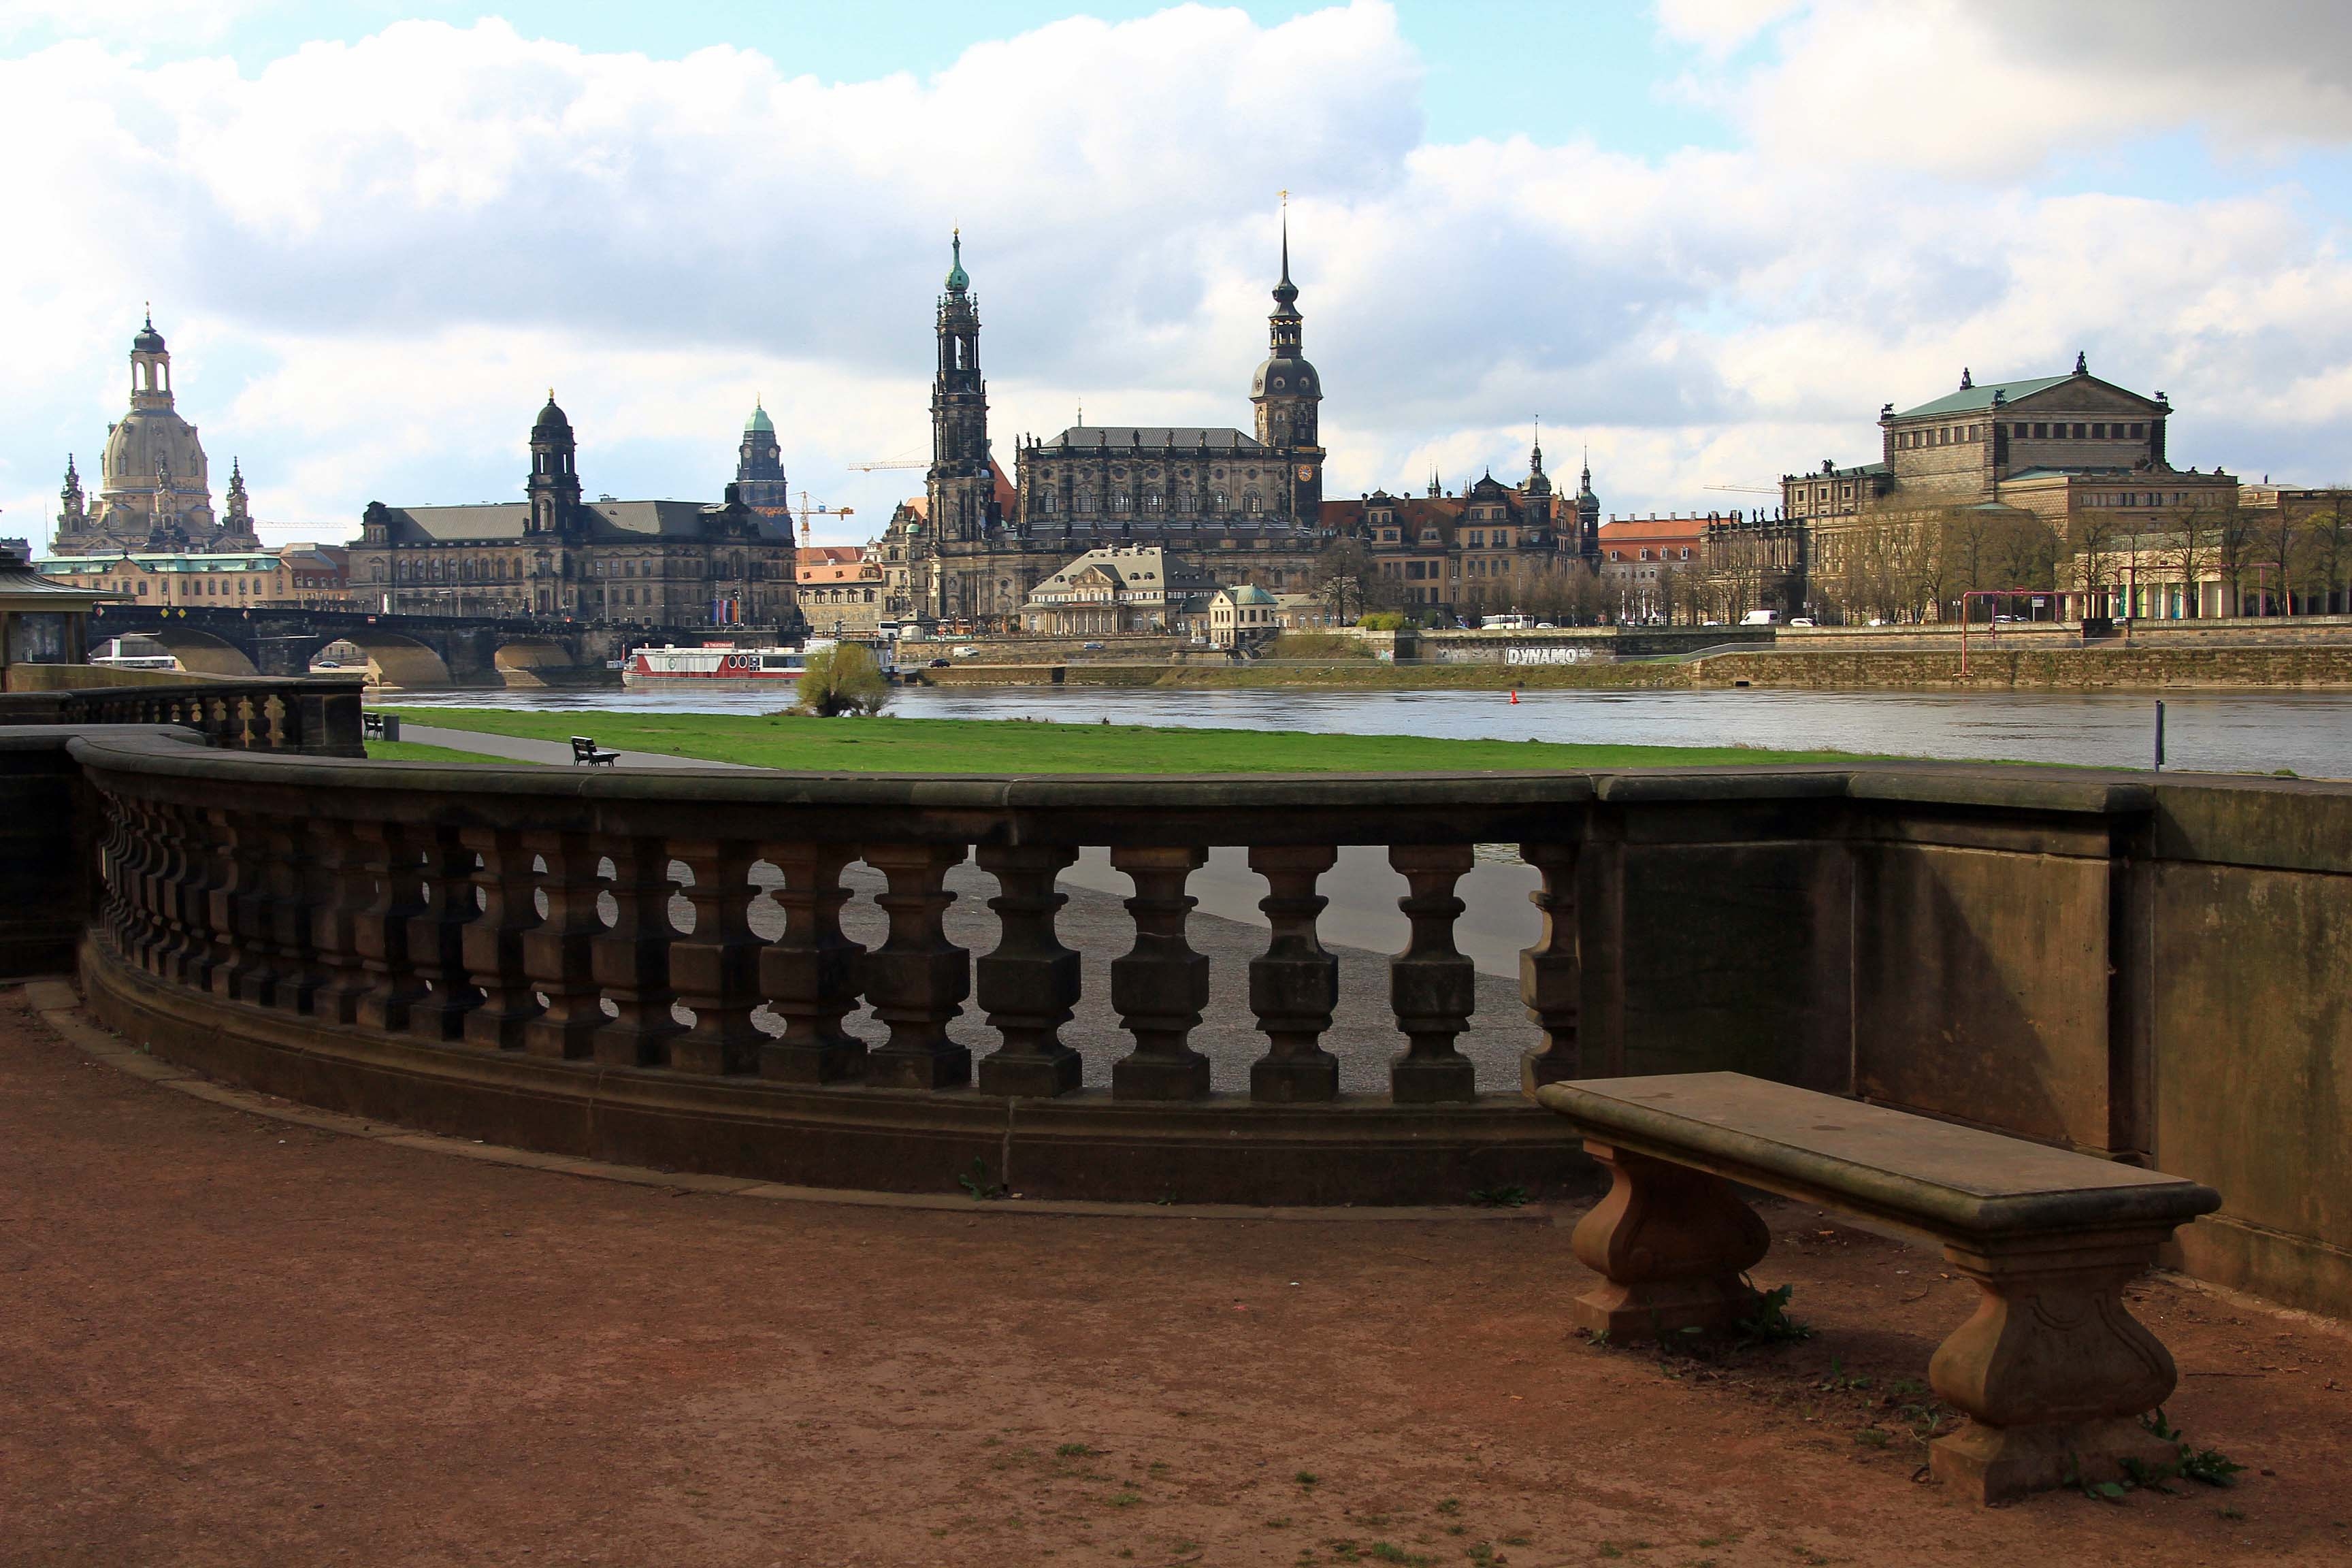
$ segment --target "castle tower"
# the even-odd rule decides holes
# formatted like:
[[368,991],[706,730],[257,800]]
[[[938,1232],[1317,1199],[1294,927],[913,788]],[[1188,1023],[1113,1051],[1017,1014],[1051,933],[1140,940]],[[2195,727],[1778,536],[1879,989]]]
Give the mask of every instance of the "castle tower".
[[57,521],[57,535],[60,539],[81,533],[87,526],[85,496],[73,457],[70,453],[60,492],[61,509]]
[[583,494],[576,470],[576,442],[566,415],[556,404],[551,388],[548,401],[540,413],[530,433],[531,471],[526,487],[530,511],[526,530],[530,533],[553,536],[568,531],[574,522]]
[[222,522],[221,547],[235,549],[258,549],[259,542],[250,516],[249,501],[239,461],[233,457],[232,474],[226,494],[226,511]]
[[938,363],[932,400],[933,454],[926,482],[934,543],[979,539],[996,525],[995,493],[986,420],[987,405],[978,349],[980,323],[967,273],[961,264],[960,229],[953,239],[954,258],[937,312]]
[[1299,291],[1288,275],[1286,206],[1282,229],[1280,279],[1272,293],[1276,306],[1269,317],[1269,356],[1255,373],[1251,399],[1255,409],[1255,433],[1259,440],[1283,456],[1290,512],[1294,520],[1311,524],[1319,519],[1323,449],[1319,444],[1319,375],[1303,354],[1303,318],[1295,304]]
[[1600,502],[1592,489],[1588,454],[1583,465],[1575,502],[1578,553],[1589,562],[1598,562],[1600,555],[1599,530],[1601,514]]
[[733,492],[744,506],[755,508],[789,508],[789,487],[773,424],[761,405],[755,401],[755,410],[747,421],[739,448],[739,463]]

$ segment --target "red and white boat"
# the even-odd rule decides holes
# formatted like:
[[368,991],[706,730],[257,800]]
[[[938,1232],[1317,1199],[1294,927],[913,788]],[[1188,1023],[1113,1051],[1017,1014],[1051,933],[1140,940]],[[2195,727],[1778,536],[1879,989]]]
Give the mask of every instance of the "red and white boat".
[[824,645],[813,643],[806,648],[742,647],[732,646],[641,647],[634,651],[623,666],[624,685],[663,684],[674,681],[753,686],[788,685],[798,680],[804,669],[807,654]]

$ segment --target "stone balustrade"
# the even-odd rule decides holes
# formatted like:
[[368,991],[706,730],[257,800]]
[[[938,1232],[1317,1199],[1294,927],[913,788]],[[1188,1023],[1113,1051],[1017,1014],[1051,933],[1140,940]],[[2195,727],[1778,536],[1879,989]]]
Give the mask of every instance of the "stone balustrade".
[[[131,1039],[221,1077],[371,1117],[558,1152],[812,1185],[952,1192],[961,1178],[1045,1197],[1263,1204],[1412,1204],[1591,1190],[1597,1174],[1559,1120],[1467,1070],[1464,1028],[1492,1029],[1465,951],[1493,951],[1473,847],[1508,847],[1535,906],[1519,966],[1524,1089],[1568,1079],[1727,1070],[1972,1124],[2203,1182],[2227,1202],[2180,1232],[2182,1261],[2202,1276],[2324,1311],[2352,1310],[2347,1037],[2340,976],[2352,963],[2352,785],[1927,763],[1386,776],[942,777],[437,766],[245,753],[129,728],[0,731],[0,763],[76,826],[26,841],[19,904],[73,866],[89,876],[47,904],[86,925],[79,967],[93,1010]],[[1381,984],[1334,935],[1333,865],[1367,846],[1398,873],[1404,935]],[[1235,959],[1192,917],[1204,855],[1238,847],[1265,888],[1258,951]],[[1122,921],[1091,890],[1083,944],[1065,913],[1073,862],[1104,853],[1132,885]],[[1254,1060],[1212,1083],[1201,1046],[1255,1037]],[[1386,1093],[1349,1075],[1387,1055]],[[19,951],[52,952],[47,926]]]
[[252,678],[0,693],[0,725],[171,724],[193,730],[215,746],[232,750],[362,757],[362,701],[365,685],[362,680],[322,678]]

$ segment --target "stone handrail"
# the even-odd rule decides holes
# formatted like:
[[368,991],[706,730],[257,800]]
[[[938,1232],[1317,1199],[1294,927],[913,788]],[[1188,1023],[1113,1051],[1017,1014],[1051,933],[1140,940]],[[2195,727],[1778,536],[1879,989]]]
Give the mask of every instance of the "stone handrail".
[[[69,800],[97,868],[79,964],[93,1009],[130,1037],[206,1071],[367,1116],[597,1158],[818,1185],[950,1192],[973,1167],[1034,1197],[1297,1204],[1444,1202],[1519,1187],[1538,1197],[1593,1181],[1572,1131],[1521,1096],[1480,1091],[1457,1042],[1476,1000],[1463,902],[1475,847],[1514,846],[1542,921],[1517,964],[1528,1024],[1521,1083],[1726,1069],[1962,1122],[2205,1182],[2229,1203],[2180,1233],[2185,1265],[2200,1275],[2326,1312],[2352,1310],[2352,1227],[2335,1198],[2352,1179],[2342,973],[2352,962],[2352,784],[1929,763],[1361,776],[998,778],[548,769],[353,762],[204,748],[190,735],[92,729],[39,742],[26,728],[11,739],[37,837]],[[1341,847],[1369,845],[1402,876],[1410,936],[1390,964],[1385,1000],[1401,1040],[1385,1094],[1342,1093],[1331,1047],[1338,987],[1325,876]],[[1210,993],[1185,920],[1207,851],[1237,845],[1267,885],[1244,1016],[1262,1039],[1244,1093],[1212,1092],[1194,1040]],[[1125,1036],[1093,1073],[1064,1036],[1087,979],[1057,926],[1061,869],[1098,847],[1133,879],[1131,947],[1111,963],[1108,999]],[[972,859],[994,879],[994,938],[959,946],[950,869]],[[844,905],[881,879],[850,929],[888,928],[869,952],[843,929]],[[45,893],[29,860],[20,903],[69,911]],[[990,1029],[948,1026],[972,1006]],[[881,1027],[844,1026],[866,1004]]]
[[363,756],[360,715],[365,683],[357,679],[256,677],[0,694],[0,725],[172,724],[194,730],[214,746],[233,750],[352,757]]

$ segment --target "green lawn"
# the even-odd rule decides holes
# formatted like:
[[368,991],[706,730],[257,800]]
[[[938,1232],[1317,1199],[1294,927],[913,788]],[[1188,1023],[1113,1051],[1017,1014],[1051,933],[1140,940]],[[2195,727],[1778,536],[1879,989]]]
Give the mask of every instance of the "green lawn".
[[[1017,720],[836,719],[428,708],[392,710],[409,722],[562,742],[574,733],[591,733],[600,746],[787,769],[814,771],[1011,773],[1175,773],[1572,769],[1853,760],[1849,752],[1772,752],[1736,747],[1605,746],[1435,738],[1041,722]],[[402,755],[432,748],[402,746]]]
[[512,763],[511,759],[493,758],[476,752],[422,743],[371,740],[363,742],[368,759],[416,762],[479,763]]

